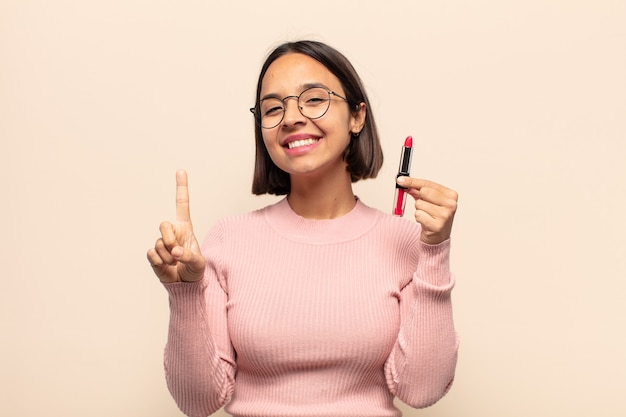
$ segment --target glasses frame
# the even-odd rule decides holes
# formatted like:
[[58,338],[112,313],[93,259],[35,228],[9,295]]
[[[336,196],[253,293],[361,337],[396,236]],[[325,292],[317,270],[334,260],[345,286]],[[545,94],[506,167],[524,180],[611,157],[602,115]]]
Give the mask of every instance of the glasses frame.
[[[254,113],[255,121],[262,129],[272,129],[279,125],[284,119],[286,111],[286,100],[291,99],[296,99],[297,103],[297,107],[300,113],[303,116],[310,120],[317,120],[324,116],[328,111],[330,107],[331,96],[335,96],[349,103],[348,99],[325,87],[321,86],[313,86],[305,89],[298,95],[290,95],[279,100],[283,103],[282,112],[282,116],[275,125],[268,127],[262,125],[261,117],[259,108],[260,104],[263,100],[260,101],[258,105],[249,109],[251,113]],[[329,102],[327,108],[320,116],[314,117],[309,117],[302,113],[302,109],[299,100],[302,95],[312,89],[324,89],[328,94],[328,98]]]

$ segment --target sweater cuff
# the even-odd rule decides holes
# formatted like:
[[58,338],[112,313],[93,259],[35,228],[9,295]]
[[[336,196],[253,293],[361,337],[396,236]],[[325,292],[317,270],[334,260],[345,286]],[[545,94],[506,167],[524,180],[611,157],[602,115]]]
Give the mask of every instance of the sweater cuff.
[[417,278],[424,283],[439,287],[449,285],[452,280],[450,268],[450,248],[451,246],[450,239],[438,244],[432,245],[420,241],[419,248],[419,252],[420,256],[417,269]]
[[171,308],[181,305],[187,305],[187,303],[195,301],[203,297],[204,291],[207,286],[205,279],[204,278],[195,282],[185,282],[163,283],[164,288],[166,289],[169,295],[170,305]]

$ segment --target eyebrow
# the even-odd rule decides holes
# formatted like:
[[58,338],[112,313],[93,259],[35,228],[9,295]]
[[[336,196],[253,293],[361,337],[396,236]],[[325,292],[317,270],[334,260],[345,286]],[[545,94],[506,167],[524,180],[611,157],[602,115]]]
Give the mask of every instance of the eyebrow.
[[[301,92],[305,90],[310,88],[319,87],[332,91],[329,87],[322,83],[318,82],[313,82],[311,83],[305,83],[300,86],[301,90],[300,89]],[[259,101],[262,101],[269,98],[273,98],[282,99],[278,94],[274,93],[270,93],[260,97]]]

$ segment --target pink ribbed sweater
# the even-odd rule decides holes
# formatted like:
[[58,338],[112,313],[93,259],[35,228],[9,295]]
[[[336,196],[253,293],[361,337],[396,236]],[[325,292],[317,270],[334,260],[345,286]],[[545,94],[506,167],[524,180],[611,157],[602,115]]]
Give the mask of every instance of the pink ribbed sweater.
[[297,216],[284,198],[278,203],[248,214],[226,218],[218,222],[203,243],[203,252],[207,260],[206,274],[201,282],[165,284],[170,296],[171,319],[165,355],[165,370],[169,389],[182,411],[192,417],[207,416],[226,404],[226,411],[236,417],[321,416],[399,416],[400,412],[393,404],[394,396],[415,407],[432,405],[447,392],[453,380],[458,345],[453,323],[450,296],[453,282],[449,269],[449,241],[432,246],[420,242],[420,227],[417,223],[385,214],[358,201],[354,209],[345,216],[331,220],[311,220]]

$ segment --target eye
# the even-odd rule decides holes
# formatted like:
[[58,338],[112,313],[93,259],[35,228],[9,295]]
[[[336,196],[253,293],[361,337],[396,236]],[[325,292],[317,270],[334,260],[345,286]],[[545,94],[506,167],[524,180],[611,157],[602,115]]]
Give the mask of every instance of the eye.
[[263,115],[265,116],[269,116],[276,115],[282,113],[283,109],[282,106],[281,106],[275,105],[277,106],[270,107],[268,108],[263,110]]
[[305,104],[308,105],[316,105],[324,103],[326,100],[327,102],[327,98],[321,97],[308,97],[306,100]]
[[283,110],[283,105],[282,101],[274,98],[270,98],[262,101],[260,108],[262,117],[266,117],[274,116],[282,114]]
[[304,91],[300,97],[300,101],[303,106],[309,107],[313,107],[325,104],[329,99],[329,95],[327,91],[322,88],[315,87]]

